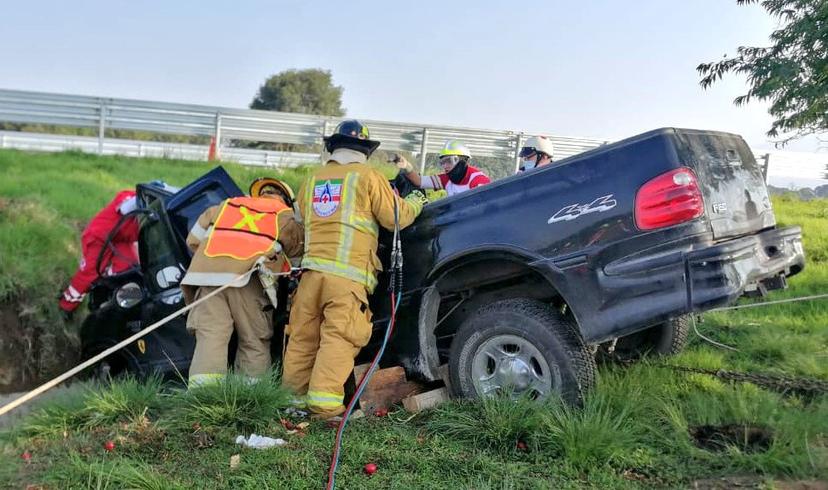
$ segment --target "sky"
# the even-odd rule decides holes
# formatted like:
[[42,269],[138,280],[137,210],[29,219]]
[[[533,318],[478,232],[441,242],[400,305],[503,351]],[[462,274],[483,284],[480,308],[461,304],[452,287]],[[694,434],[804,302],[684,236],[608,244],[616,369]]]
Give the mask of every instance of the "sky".
[[[246,107],[266,77],[289,68],[321,68],[331,70],[336,84],[344,87],[343,103],[348,115],[360,118],[617,139],[658,127],[673,126],[730,131],[740,134],[756,149],[774,148],[765,134],[773,121],[762,102],[736,108],[731,101],[747,89],[743,79],[731,75],[708,91],[700,88],[695,66],[733,53],[739,45],[764,45],[777,23],[758,6],[737,6],[735,0],[531,1],[516,3],[479,0],[397,2],[383,1],[164,1],[2,0],[0,27],[0,87],[6,88],[237,107]],[[787,149],[812,152],[821,148],[813,136],[790,145]]]

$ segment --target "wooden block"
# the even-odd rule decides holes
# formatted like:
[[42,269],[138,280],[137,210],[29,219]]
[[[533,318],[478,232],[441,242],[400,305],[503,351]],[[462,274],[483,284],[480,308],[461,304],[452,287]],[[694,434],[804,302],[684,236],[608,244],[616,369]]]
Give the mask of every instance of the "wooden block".
[[363,375],[367,370],[370,366],[370,363],[366,364],[364,364],[355,366],[353,372],[355,383],[359,383]]
[[438,369],[439,374],[447,389],[450,394],[452,391],[449,372],[449,368],[448,364],[443,364]]
[[[375,371],[365,388],[359,402],[360,408],[369,413],[379,408],[387,408],[402,401],[403,399],[422,392],[421,386],[417,383],[407,381],[404,370],[400,365]],[[354,368],[355,383],[359,383],[363,375],[371,365],[365,364]]]
[[432,408],[449,399],[447,388],[440,388],[435,390],[430,391],[406,398],[403,401],[403,405],[408,412],[416,413],[426,409]]

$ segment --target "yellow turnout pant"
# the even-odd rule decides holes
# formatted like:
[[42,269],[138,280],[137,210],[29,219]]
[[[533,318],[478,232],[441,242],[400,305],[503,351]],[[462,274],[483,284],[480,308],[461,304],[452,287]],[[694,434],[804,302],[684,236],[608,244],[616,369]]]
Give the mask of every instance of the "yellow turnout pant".
[[365,286],[354,281],[329,274],[311,270],[304,272],[291,307],[290,318],[286,333],[289,337],[284,363],[283,384],[305,399],[309,410],[323,417],[338,415],[344,411],[344,384],[354,367],[354,359],[362,347],[368,343],[372,332],[371,316]]
[[[271,365],[270,342],[273,332],[273,328],[269,313],[262,311],[267,302],[259,281],[254,275],[244,287],[231,287],[195,307],[189,314],[187,321],[187,330],[196,337],[196,346],[189,372],[189,387],[195,386],[224,378],[227,372],[228,358],[228,344],[234,330],[237,332],[238,344],[235,361],[235,370],[251,377],[258,377],[265,373]],[[200,286],[196,292],[195,299],[205,296],[218,288],[210,286]]]

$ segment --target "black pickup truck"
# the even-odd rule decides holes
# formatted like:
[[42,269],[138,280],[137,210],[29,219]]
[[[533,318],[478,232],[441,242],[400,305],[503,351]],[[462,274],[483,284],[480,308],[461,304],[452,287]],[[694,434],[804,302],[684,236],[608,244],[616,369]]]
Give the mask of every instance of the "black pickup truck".
[[[800,228],[777,228],[761,169],[743,138],[727,133],[667,128],[628,138],[468,192],[428,204],[416,222],[402,232],[404,262],[403,291],[397,326],[383,363],[403,365],[409,375],[428,382],[440,379],[440,368],[447,363],[452,391],[459,396],[482,396],[506,389],[539,398],[555,393],[576,402],[594,382],[597,349],[630,359],[649,351],[664,355],[678,352],[686,343],[690,315],[735,302],[739,298],[786,287],[786,279],[805,267]],[[183,305],[177,283],[190,258],[184,242],[188,230],[203,209],[242,192],[220,167],[179,191],[156,183],[137,185],[141,203],[140,268],[101,280],[94,287],[82,333],[84,356],[92,355]],[[114,356],[105,368],[142,373],[177,370],[185,374],[194,348],[181,318]],[[376,334],[359,356],[369,359],[377,349],[389,316],[388,277],[384,273],[371,300]],[[273,313],[278,340],[287,317],[287,284],[283,284],[279,308]],[[387,266],[391,236],[382,235],[379,256]],[[281,341],[274,340],[273,353],[281,353]]]

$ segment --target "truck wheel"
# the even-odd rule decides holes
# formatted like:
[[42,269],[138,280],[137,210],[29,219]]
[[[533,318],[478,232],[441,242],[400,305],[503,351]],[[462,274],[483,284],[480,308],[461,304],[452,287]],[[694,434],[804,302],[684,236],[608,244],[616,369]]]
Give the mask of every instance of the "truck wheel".
[[692,319],[689,315],[682,315],[660,324],[618,339],[612,357],[617,360],[626,361],[636,360],[646,355],[669,356],[677,354],[685,348],[688,342]]
[[452,342],[449,363],[449,373],[454,396],[474,398],[502,393],[540,399],[556,394],[569,404],[581,404],[584,395],[594,384],[596,367],[594,358],[585,346],[573,322],[565,318],[551,307],[537,300],[525,299],[507,299],[482,307],[464,321]]

